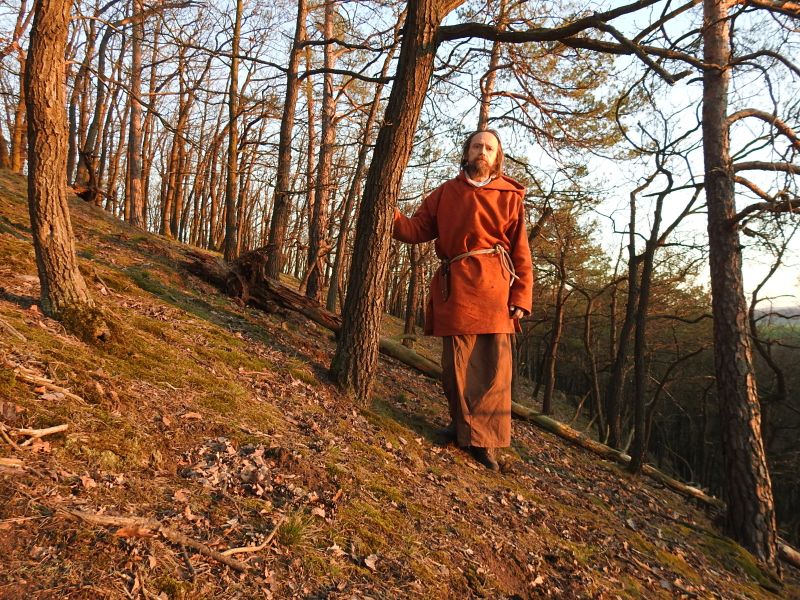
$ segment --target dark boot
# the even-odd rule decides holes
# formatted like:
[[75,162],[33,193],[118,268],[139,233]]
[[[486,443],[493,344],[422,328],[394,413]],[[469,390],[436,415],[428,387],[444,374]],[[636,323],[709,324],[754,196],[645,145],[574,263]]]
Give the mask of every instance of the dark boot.
[[445,445],[455,444],[457,437],[455,425],[452,421],[447,427],[436,430],[435,435],[436,439],[441,441],[442,444]]
[[490,470],[495,471],[499,471],[500,469],[499,465],[495,457],[495,448],[490,448],[474,447],[474,446],[469,449],[472,456],[475,460]]

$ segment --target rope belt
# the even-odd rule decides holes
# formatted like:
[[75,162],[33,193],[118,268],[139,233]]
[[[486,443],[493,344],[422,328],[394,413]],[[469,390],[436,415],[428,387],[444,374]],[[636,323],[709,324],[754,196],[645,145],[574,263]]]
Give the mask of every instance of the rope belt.
[[444,302],[449,298],[449,287],[448,283],[449,277],[450,265],[455,262],[470,256],[481,255],[498,255],[503,268],[510,276],[509,285],[513,285],[514,281],[520,279],[516,274],[513,263],[508,252],[502,245],[498,243],[492,248],[482,249],[469,251],[458,255],[451,259],[441,258],[442,292]]

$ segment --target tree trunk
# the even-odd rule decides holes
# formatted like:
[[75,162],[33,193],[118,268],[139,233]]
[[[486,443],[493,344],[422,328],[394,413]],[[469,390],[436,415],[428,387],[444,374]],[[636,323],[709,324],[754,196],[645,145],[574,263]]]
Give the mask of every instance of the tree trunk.
[[[363,130],[363,142],[359,150],[355,171],[346,198],[339,227],[339,233],[336,243],[335,259],[326,302],[327,310],[336,311],[337,297],[342,286],[346,262],[345,257],[349,235],[350,221],[357,198],[361,195],[363,174],[366,166],[366,159],[371,145],[373,128],[377,117],[385,85],[382,83],[377,86],[372,104]],[[381,77],[386,77],[397,47],[396,42],[388,53],[381,72]]]
[[[144,26],[143,19],[135,19],[132,28],[132,49],[130,87],[129,138],[128,136],[125,212],[125,218],[133,227],[145,228],[144,211],[145,200],[142,185],[142,105],[140,101],[141,90],[142,52],[144,33]],[[143,0],[133,0],[132,4],[134,15],[143,12]]]
[[16,108],[14,122],[14,127],[11,133],[11,154],[10,158],[11,168],[14,172],[22,173],[23,166],[25,161],[25,140],[24,140],[26,128],[26,105],[24,75],[26,71],[26,59],[22,51],[19,51],[20,73],[19,100]]
[[267,277],[277,280],[283,267],[285,242],[291,196],[290,182],[292,153],[291,146],[299,84],[297,76],[300,52],[298,46],[305,38],[305,22],[307,14],[306,0],[297,0],[297,15],[294,40],[290,52],[287,73],[286,93],[281,124],[278,151],[275,197],[267,245],[267,253],[269,257],[267,265]]
[[41,288],[41,305],[45,313],[62,321],[67,328],[85,339],[106,340],[109,332],[100,312],[94,305],[78,267],[66,193],[67,130],[65,108],[65,47],[71,8],[71,0],[37,0],[24,81],[27,113],[29,150],[28,194],[32,234]]
[[398,66],[382,126],[378,135],[357,223],[354,254],[343,312],[343,324],[330,370],[331,375],[340,387],[355,395],[363,403],[368,403],[377,359],[379,331],[383,306],[383,298],[393,216],[403,174],[411,152],[416,127],[432,72],[437,45],[436,36],[442,20],[449,10],[462,3],[457,1],[418,0],[409,2]]
[[238,237],[237,208],[236,204],[238,193],[238,96],[239,92],[238,79],[240,34],[243,5],[242,0],[237,0],[231,55],[229,98],[228,106],[229,119],[227,169],[227,178],[225,190],[225,238],[223,252],[226,261],[233,261],[238,255]]
[[[333,74],[329,71],[335,66],[335,56],[332,44],[326,44],[324,51],[324,66],[325,70],[323,89],[319,156],[318,160],[314,202],[309,229],[309,240],[305,294],[309,297],[321,303],[323,282],[322,257],[328,250],[325,235],[327,228],[328,209],[332,190],[331,179],[331,169],[335,137],[335,106]],[[325,0],[324,38],[331,39],[334,35],[334,19],[337,0]]]
[[419,267],[419,250],[417,244],[411,244],[408,249],[411,270],[406,301],[403,345],[409,348],[413,348],[413,337],[415,333],[416,318],[419,296],[419,282],[420,278]]
[[[493,41],[488,70],[481,79],[480,83],[481,93],[480,106],[477,130],[481,131],[488,128],[491,101],[494,91],[496,76],[500,58],[501,50],[501,43],[498,41]],[[507,0],[500,0],[497,19],[497,27],[501,29],[505,29],[505,21]],[[487,0],[487,5],[490,5],[490,0]]]
[[[88,187],[90,177],[94,180],[94,175],[89,171],[95,167],[88,164],[89,158],[80,150],[85,149],[87,138],[88,99],[87,88],[90,67],[94,54],[94,49],[97,35],[96,20],[90,19],[84,59],[80,66],[75,78],[73,90],[69,105],[69,146],[67,164],[67,181]],[[98,88],[104,87],[102,83],[98,81]],[[75,172],[77,160],[77,174]]]
[[708,207],[708,229],[714,339],[715,370],[723,439],[727,498],[727,529],[732,536],[772,569],[777,569],[777,538],[772,490],[761,433],[761,418],[747,324],[747,308],[743,290],[741,254],[738,232],[731,220],[735,214],[734,184],[727,119],[727,99],[730,76],[730,45],[728,15],[731,0],[704,0],[704,60],[708,67],[704,70],[702,120],[706,194]]
[[542,403],[542,413],[547,415],[552,413],[552,399],[555,387],[558,356],[559,347],[563,330],[564,313],[566,301],[570,294],[566,290],[566,275],[563,252],[560,257],[559,274],[559,282],[556,296],[555,311],[550,342],[547,352],[547,359],[544,374],[544,389]]
[[10,158],[8,150],[8,145],[6,140],[1,129],[0,132],[0,169],[10,169]]

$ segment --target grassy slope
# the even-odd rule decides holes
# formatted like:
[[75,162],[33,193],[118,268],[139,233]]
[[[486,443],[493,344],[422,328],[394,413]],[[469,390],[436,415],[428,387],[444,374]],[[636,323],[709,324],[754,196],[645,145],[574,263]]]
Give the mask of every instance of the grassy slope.
[[[353,406],[325,381],[325,370],[333,351],[332,335],[294,314],[264,314],[236,304],[178,268],[183,248],[163,238],[135,231],[76,201],[72,212],[81,267],[95,297],[113,317],[113,342],[101,347],[86,346],[37,311],[38,285],[24,202],[24,179],[0,171],[0,319],[26,338],[24,343],[0,323],[0,399],[25,409],[17,418],[6,409],[5,422],[14,427],[44,427],[67,422],[69,430],[33,450],[18,451],[0,440],[0,457],[21,458],[30,470],[0,469],[0,598],[232,598],[236,597],[379,598],[411,597],[430,598],[673,598],[684,588],[703,598],[772,598],[771,585],[746,553],[716,533],[709,516],[680,497],[645,480],[633,480],[618,469],[525,424],[515,423],[513,448],[503,453],[504,473],[496,474],[475,467],[460,451],[437,444],[433,430],[445,422],[445,407],[435,383],[392,362],[382,361],[375,402],[369,411]],[[68,518],[58,507],[152,518],[218,549],[257,545],[274,530],[276,538],[266,550],[237,555],[252,567],[244,576],[156,537],[122,537],[106,528]],[[50,395],[14,376],[11,365],[23,365],[69,389],[84,401]],[[778,595],[798,596],[790,582]]]

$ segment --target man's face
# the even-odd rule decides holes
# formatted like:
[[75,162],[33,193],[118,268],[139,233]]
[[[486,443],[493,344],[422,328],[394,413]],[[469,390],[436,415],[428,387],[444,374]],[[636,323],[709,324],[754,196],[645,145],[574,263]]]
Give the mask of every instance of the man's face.
[[481,181],[487,178],[495,164],[497,157],[498,143],[496,138],[492,133],[486,132],[481,132],[473,137],[470,143],[467,155],[467,165],[466,169],[471,178]]

